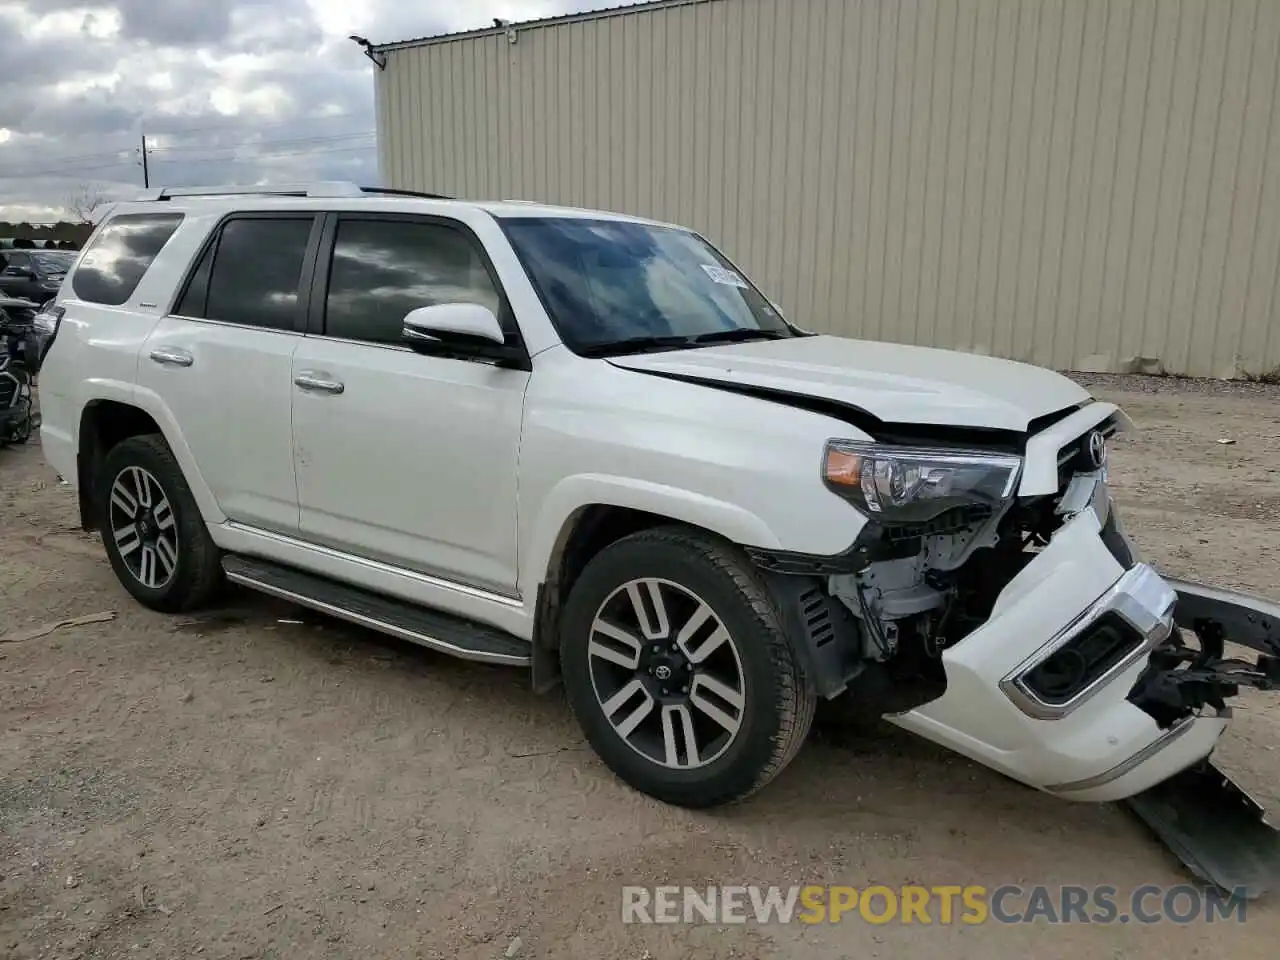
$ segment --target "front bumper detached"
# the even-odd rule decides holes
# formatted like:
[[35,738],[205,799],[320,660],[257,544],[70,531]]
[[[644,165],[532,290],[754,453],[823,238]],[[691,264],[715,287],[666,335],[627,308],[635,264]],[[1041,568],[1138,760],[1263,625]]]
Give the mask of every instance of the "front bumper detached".
[[[1243,686],[1266,690],[1280,687],[1280,604],[1232,591],[1176,580],[1167,580],[1178,596],[1174,612],[1177,630],[1153,652],[1147,669],[1132,697],[1166,726],[1176,723],[1188,711],[1211,707],[1221,711],[1226,709],[1225,699],[1235,696]],[[1227,656],[1227,643],[1251,650],[1258,655],[1251,660]],[[1186,641],[1189,633],[1198,646]]]
[[[948,689],[939,699],[888,720],[1033,787],[1077,801],[1127,800],[1207,760],[1231,719],[1226,700],[1246,685],[1266,689],[1280,684],[1280,606],[1263,600],[1164,578],[1148,565],[1133,562],[1129,546],[1101,479],[1078,500],[1049,543],[1002,591],[987,622],[942,654]],[[1259,652],[1256,664],[1226,658],[1224,648],[1231,641]],[[1115,537],[1124,541],[1126,550],[1116,550]]]
[[[1167,582],[1176,591],[1175,628],[1168,641],[1153,650],[1147,668],[1130,697],[1166,726],[1165,740],[1179,736],[1206,708],[1228,717],[1231,709],[1224,703],[1244,686],[1270,690],[1280,686],[1280,604],[1236,592],[1173,579]],[[1132,811],[1170,848],[1197,877],[1253,899],[1280,885],[1280,834],[1266,822],[1264,809],[1206,758],[1125,801]],[[1253,661],[1226,656],[1228,642],[1258,654]],[[1187,633],[1198,641],[1198,648],[1186,642]]]
[[[1243,688],[1280,689],[1280,604],[1248,595],[1163,577],[1149,565],[1134,562],[1132,549],[1100,479],[1071,503],[1067,518],[1048,544],[1002,591],[987,622],[942,654],[948,689],[939,699],[888,720],[1036,788],[1074,801],[1124,801],[1196,875],[1227,890],[1243,890],[1251,898],[1280,886],[1280,834],[1265,822],[1263,809],[1208,760],[1232,717],[1227,701]],[[1254,660],[1228,657],[1230,644],[1251,650]]]

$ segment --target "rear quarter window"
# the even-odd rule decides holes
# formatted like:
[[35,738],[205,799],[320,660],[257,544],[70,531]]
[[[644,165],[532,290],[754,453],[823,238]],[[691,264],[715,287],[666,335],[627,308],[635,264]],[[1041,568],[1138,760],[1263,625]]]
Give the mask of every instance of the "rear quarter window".
[[122,305],[131,297],[148,269],[177,229],[183,218],[181,213],[159,214],[126,214],[114,218],[105,225],[83,253],[73,278],[72,287],[76,296],[83,301],[114,306]]

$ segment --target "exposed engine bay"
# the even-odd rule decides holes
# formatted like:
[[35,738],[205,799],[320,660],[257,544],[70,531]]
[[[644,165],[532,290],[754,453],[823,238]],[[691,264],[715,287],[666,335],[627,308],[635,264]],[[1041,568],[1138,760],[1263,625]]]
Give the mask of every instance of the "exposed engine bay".
[[[939,518],[925,536],[890,528],[867,527],[862,541],[872,559],[860,572],[829,576],[828,589],[858,621],[864,662],[881,666],[896,689],[893,712],[921,704],[943,693],[946,682],[940,655],[989,619],[1000,594],[1048,542],[1054,530],[1084,504],[1072,492],[1091,489],[1102,477],[1090,473],[1058,496],[1015,501],[1001,512],[984,514],[981,509],[960,510]],[[1065,693],[1082,679],[1086,664],[1074,659],[1060,666],[1066,675],[1046,678],[1053,692]],[[1128,557],[1121,535],[1111,530],[1112,551]]]
[[[924,704],[946,692],[946,679],[941,660],[943,653],[989,620],[1001,593],[1042,550],[1062,524],[1090,505],[1103,509],[1107,519],[1099,535],[1111,556],[1127,570],[1135,561],[1106,489],[1106,468],[1071,474],[1058,495],[1019,499],[1000,512],[982,516],[980,509],[958,510],[937,519],[926,535],[870,525],[862,538],[870,561],[857,572],[830,575],[826,589],[857,619],[863,669],[850,685],[862,696],[872,693],[867,708],[893,713]],[[1249,644],[1262,654],[1255,662],[1226,656],[1227,629],[1200,607],[1198,615],[1185,604],[1165,641],[1151,650],[1150,664],[1130,693],[1130,700],[1166,729],[1207,707],[1225,713],[1225,700],[1238,694],[1241,685],[1267,690],[1280,685],[1280,640]],[[1087,635],[1058,649],[1026,678],[1037,698],[1046,703],[1065,703],[1137,651],[1143,639],[1118,617],[1109,617]],[[1266,633],[1273,625],[1264,617],[1257,623]]]

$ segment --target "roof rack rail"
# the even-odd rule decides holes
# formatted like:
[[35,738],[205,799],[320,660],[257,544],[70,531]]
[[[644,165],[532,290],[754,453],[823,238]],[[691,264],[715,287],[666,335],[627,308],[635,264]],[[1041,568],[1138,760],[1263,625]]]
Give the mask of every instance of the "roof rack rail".
[[452,200],[457,198],[447,195],[392,188],[374,187],[361,187],[362,192],[368,194],[411,197],[429,199]]
[[379,195],[412,197],[428,199],[455,199],[446,195],[382,187],[363,187],[351,182],[341,181],[322,181],[309,183],[250,185],[230,185],[187,187],[170,187],[146,190],[136,196],[139,201],[156,201],[187,197],[211,197],[248,195],[311,198],[358,198],[369,195]]
[[166,200],[184,197],[208,197],[246,195],[330,198],[361,197],[365,192],[354,183],[340,181],[323,181],[308,183],[253,185],[230,185],[187,187],[170,187],[142,191],[137,200]]

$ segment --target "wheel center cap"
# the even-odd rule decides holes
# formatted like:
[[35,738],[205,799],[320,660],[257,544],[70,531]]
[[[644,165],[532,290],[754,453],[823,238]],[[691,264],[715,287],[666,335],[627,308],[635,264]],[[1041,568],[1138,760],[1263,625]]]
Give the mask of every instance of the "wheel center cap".
[[665,664],[662,664],[655,667],[654,675],[658,680],[663,681],[669,680],[673,674],[671,667]]

